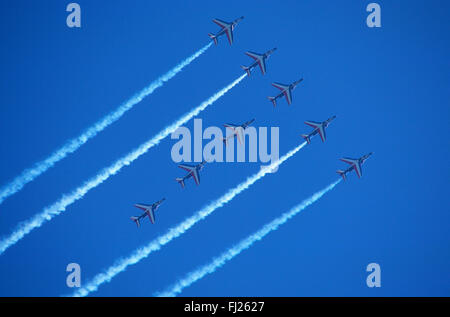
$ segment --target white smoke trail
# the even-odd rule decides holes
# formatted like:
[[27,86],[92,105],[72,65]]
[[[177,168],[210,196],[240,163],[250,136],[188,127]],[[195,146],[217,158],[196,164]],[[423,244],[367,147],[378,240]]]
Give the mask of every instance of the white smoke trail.
[[91,292],[96,291],[101,284],[108,282],[118,274],[126,270],[128,266],[135,264],[146,257],[153,252],[159,250],[163,246],[181,235],[201,220],[205,218],[217,209],[221,207],[230,201],[236,196],[248,188],[257,181],[277,168],[281,164],[296,153],[306,145],[306,141],[286,154],[277,161],[263,168],[257,173],[248,178],[237,186],[231,189],[222,196],[197,212],[193,215],[169,230],[166,234],[158,237],[145,246],[134,251],[129,257],[120,259],[114,264],[103,272],[98,274],[88,283],[77,290],[72,296],[86,296]]
[[342,179],[339,179],[322,190],[317,192],[289,211],[265,225],[259,230],[246,238],[217,257],[213,259],[210,263],[198,269],[187,274],[185,278],[181,279],[165,291],[156,294],[156,296],[167,297],[173,297],[180,293],[184,288],[188,287],[208,274],[214,273],[217,269],[221,267],[245,250],[251,247],[255,242],[260,240],[266,236],[270,232],[277,230],[279,226],[283,224],[300,212],[318,200],[324,195],[335,187]]
[[67,207],[83,197],[87,192],[101,184],[111,176],[120,171],[123,167],[128,165],[145,153],[154,146],[160,143],[160,141],[175,131],[181,126],[198,114],[221,97],[235,86],[247,76],[244,74],[227,86],[219,91],[173,123],[165,128],[152,138],[108,167],[103,169],[102,171],[69,194],[65,194],[56,202],[48,206],[40,213],[23,223],[19,225],[17,229],[9,236],[0,241],[0,255],[8,248],[16,243],[34,229],[40,227],[44,222],[49,221],[54,217],[62,213]]
[[212,43],[210,43],[177,65],[172,69],[151,83],[145,88],[125,102],[115,110],[104,117],[86,130],[79,136],[68,141],[60,148],[54,152],[47,158],[34,164],[34,166],[23,171],[22,173],[0,189],[0,204],[8,197],[18,192],[28,183],[32,181],[37,177],[45,172],[55,164],[70,154],[74,152],[83,145],[90,139],[94,137],[100,132],[116,121],[135,105],[152,93],[177,74],[184,68],[206,51],[210,47]]

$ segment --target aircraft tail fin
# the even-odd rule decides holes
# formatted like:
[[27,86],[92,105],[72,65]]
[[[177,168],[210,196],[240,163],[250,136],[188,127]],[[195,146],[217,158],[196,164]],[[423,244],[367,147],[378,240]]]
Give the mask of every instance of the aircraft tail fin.
[[274,97],[270,97],[269,95],[268,99],[273,103],[274,107],[276,107],[276,98]]
[[251,74],[250,68],[245,66],[241,66],[241,67],[245,72],[246,70],[247,75],[250,76]]
[[345,182],[346,179],[346,175],[345,171],[339,170],[335,171],[342,177]]
[[133,217],[130,218],[131,220],[135,222],[138,228],[140,227],[140,222],[138,217],[133,216]]
[[176,180],[179,184],[180,182],[181,187],[184,188],[185,187],[184,178],[176,178]]
[[218,43],[218,39],[217,39],[216,35],[215,35],[211,33],[208,34],[208,35],[214,42],[216,46]]
[[312,143],[311,142],[310,137],[308,134],[302,134],[301,136],[305,139],[308,144]]

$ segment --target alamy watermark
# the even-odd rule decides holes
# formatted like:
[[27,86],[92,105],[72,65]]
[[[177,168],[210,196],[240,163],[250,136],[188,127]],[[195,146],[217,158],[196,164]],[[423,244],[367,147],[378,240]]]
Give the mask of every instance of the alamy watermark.
[[[213,126],[203,129],[203,124],[202,119],[194,119],[194,126],[193,133],[186,127],[181,127],[171,134],[171,139],[179,140],[172,146],[171,153],[171,158],[175,163],[186,162],[202,162],[203,160],[207,162],[247,162],[257,162],[271,164],[279,160],[279,127],[270,127],[270,149],[269,151],[268,131],[269,127],[260,127],[257,129],[252,126],[243,127],[239,126],[227,127],[225,137],[221,128]],[[204,140],[209,140],[204,146],[203,142]],[[235,143],[237,144],[235,152]]]

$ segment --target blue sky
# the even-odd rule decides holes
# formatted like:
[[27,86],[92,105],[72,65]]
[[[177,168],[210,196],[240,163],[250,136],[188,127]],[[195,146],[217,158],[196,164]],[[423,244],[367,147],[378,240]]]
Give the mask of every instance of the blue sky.
[[[65,4],[61,1],[0,3],[1,65],[0,184],[4,184],[112,110],[174,65],[208,43],[207,33],[219,30],[211,19],[231,20],[242,15],[246,17],[235,29],[235,43],[230,47],[224,38],[191,65],[91,141],[0,205],[0,235],[8,235],[16,226],[146,140],[241,74],[240,66],[252,61],[242,53],[248,50],[260,52],[277,47],[267,64],[269,73],[252,75],[199,115],[205,126],[219,126],[226,122],[242,122],[255,117],[255,126],[280,126],[280,156],[301,142],[300,134],[310,131],[303,120],[321,121],[334,114],[338,116],[329,128],[325,145],[317,139],[280,167],[277,173],[269,175],[176,240],[101,287],[93,296],[150,296],[198,267],[337,178],[335,170],[344,166],[338,157],[356,157],[374,150],[375,154],[364,164],[364,177],[360,180],[353,174],[326,196],[216,272],[182,292],[187,296],[450,296],[450,254],[448,181],[449,177],[449,80],[448,3],[444,1],[380,1],[382,27],[374,30],[365,25],[367,1],[335,1],[244,1],[213,2],[161,1],[78,1],[82,10],[82,29],[67,28]],[[170,152],[174,142],[169,138],[69,207],[65,213],[33,232],[0,256],[0,296],[57,296],[71,292],[65,284],[67,263],[80,263],[83,283],[122,257],[161,234],[258,170],[260,163],[216,163],[207,165],[202,172],[202,184],[196,188],[190,180],[183,191],[173,179],[184,174],[171,159]],[[167,200],[157,213],[158,223],[152,226],[146,221],[138,231],[128,217],[138,213],[132,203],[154,201],[166,196]],[[293,92],[293,104],[288,107],[283,99],[275,110],[265,96],[275,94],[271,81],[289,82],[304,76],[304,82]],[[382,288],[371,289],[366,286],[366,266],[373,261],[381,265]]]

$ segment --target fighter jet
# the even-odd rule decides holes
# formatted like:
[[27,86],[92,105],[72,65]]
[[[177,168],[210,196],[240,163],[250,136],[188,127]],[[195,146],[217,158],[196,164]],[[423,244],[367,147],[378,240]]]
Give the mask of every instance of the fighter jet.
[[260,54],[252,52],[249,51],[245,53],[247,55],[255,60],[255,62],[251,64],[251,65],[247,67],[245,66],[241,66],[241,68],[247,72],[248,76],[250,76],[251,72],[252,69],[259,65],[260,68],[263,75],[266,73],[266,66],[265,62],[268,57],[277,49],[275,48],[274,48],[263,54]]
[[[246,122],[240,125],[230,124],[224,124],[225,127],[230,129],[232,130],[232,134],[229,136],[225,138],[223,138],[223,142],[227,145],[227,139],[230,138],[234,138],[236,135],[238,139],[241,144],[244,137],[243,132],[251,123],[255,121],[255,119],[253,119],[251,120]],[[241,138],[242,136],[242,140]]]
[[372,152],[370,153],[365,155],[358,159],[346,158],[341,158],[340,160],[347,163],[351,165],[350,167],[345,170],[338,170],[337,172],[345,181],[346,177],[346,174],[352,171],[354,169],[359,179],[362,175],[362,169],[361,167],[364,162],[374,153]]
[[304,123],[310,126],[315,129],[310,133],[308,134],[303,134],[301,135],[306,141],[309,145],[311,142],[311,137],[317,134],[319,134],[323,142],[325,142],[326,138],[325,127],[326,129],[331,122],[331,121],[335,119],[337,117],[335,116],[328,118],[327,120],[322,122],[306,121]]
[[185,185],[184,181],[189,178],[193,177],[196,184],[199,185],[200,183],[200,178],[199,171],[203,168],[206,161],[204,161],[196,165],[180,164],[179,167],[189,172],[187,175],[181,178],[176,178],[176,180],[184,189]]
[[139,216],[135,216],[131,217],[131,220],[135,222],[138,228],[139,226],[140,228],[140,220],[146,217],[147,215],[153,225],[155,222],[155,216],[154,212],[158,209],[160,204],[166,199],[162,198],[161,200],[154,203],[150,205],[144,204],[135,204],[134,206],[142,210],[144,210],[144,213]]
[[276,105],[276,100],[284,95],[286,98],[288,104],[290,105],[292,102],[292,90],[304,79],[302,78],[298,80],[289,85],[277,83],[272,83],[273,86],[281,90],[281,93],[274,97],[268,97],[268,98],[273,104],[275,108]]
[[231,22],[227,22],[217,19],[216,19],[211,20],[222,28],[217,34],[209,33],[208,35],[214,42],[216,46],[218,43],[218,37],[226,33],[230,46],[233,42],[233,33],[234,29],[239,21],[240,21],[244,18],[243,16],[239,18],[230,23]]

